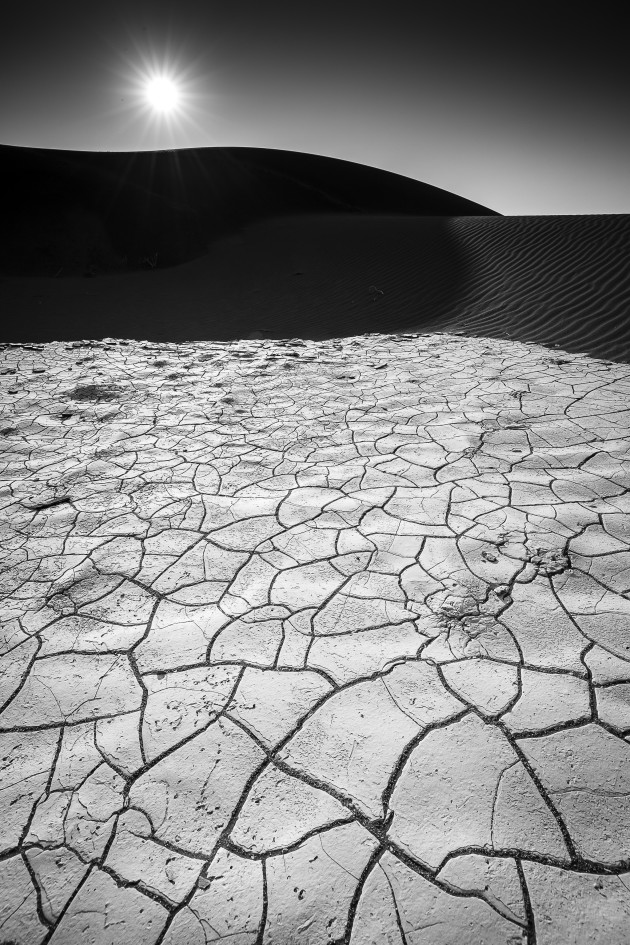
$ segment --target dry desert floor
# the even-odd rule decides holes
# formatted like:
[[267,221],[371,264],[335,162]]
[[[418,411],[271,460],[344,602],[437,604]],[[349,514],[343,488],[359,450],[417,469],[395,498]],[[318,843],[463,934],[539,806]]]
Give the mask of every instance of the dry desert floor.
[[335,341],[264,340],[170,344],[115,340],[3,346],[0,357],[1,441],[2,669],[0,696],[0,942],[24,945],[430,945],[624,945],[630,938],[630,366],[508,340],[411,333],[362,335]]

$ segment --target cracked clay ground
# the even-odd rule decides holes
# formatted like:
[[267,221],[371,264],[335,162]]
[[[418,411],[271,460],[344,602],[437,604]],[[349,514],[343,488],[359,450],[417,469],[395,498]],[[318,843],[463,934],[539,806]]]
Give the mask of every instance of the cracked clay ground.
[[540,346],[437,335],[371,335],[325,342],[251,340],[228,343],[158,344],[111,342],[8,346],[1,350],[2,670],[0,697],[0,941],[30,945],[209,945],[518,945],[623,944],[630,939],[630,504],[629,422],[630,366],[553,352]]

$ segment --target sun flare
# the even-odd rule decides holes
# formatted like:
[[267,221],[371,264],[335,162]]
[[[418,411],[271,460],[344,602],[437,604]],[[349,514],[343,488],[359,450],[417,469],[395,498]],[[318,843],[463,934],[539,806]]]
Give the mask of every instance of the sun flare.
[[206,135],[205,126],[217,96],[212,91],[212,76],[203,68],[198,58],[185,55],[185,50],[173,50],[167,47],[159,51],[143,49],[133,41],[132,51],[123,55],[112,90],[116,98],[112,111],[119,119],[120,137],[135,135],[154,148],[188,145],[192,134],[201,139]]

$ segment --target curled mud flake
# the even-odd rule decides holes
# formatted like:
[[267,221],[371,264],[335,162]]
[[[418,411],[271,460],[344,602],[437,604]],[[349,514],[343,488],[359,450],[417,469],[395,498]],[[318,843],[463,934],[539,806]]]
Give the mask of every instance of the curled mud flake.
[[70,399],[77,401],[115,401],[123,397],[127,393],[122,387],[112,384],[88,384],[75,386],[67,395]]

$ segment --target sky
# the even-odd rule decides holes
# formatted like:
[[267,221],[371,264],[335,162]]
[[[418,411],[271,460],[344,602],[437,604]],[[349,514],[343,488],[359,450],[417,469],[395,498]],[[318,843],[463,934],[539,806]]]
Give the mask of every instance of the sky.
[[[626,37],[610,3],[578,4],[562,0],[522,3],[381,0],[378,5],[352,0],[275,2],[271,0],[128,0],[97,3],[89,0],[15,2],[0,31],[0,144],[100,152],[222,146],[260,147],[315,153],[381,168],[449,190],[507,215],[630,213],[630,64]],[[157,111],[147,99],[147,82],[165,76],[174,81],[180,104],[169,112]]]

